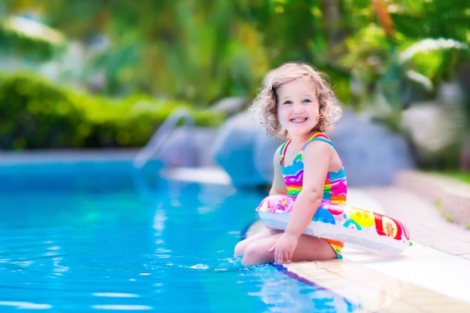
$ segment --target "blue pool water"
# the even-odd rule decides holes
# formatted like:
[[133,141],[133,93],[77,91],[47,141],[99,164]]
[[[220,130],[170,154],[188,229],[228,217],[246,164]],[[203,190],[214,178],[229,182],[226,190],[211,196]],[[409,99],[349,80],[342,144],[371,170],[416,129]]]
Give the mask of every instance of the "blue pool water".
[[190,183],[159,178],[150,165],[145,172],[133,171],[130,161],[109,162],[42,163],[0,165],[0,312],[16,312],[19,308],[23,312],[186,312],[353,312],[358,308],[354,303],[313,283],[305,282],[274,266],[264,265],[248,268],[241,265],[239,260],[233,257],[233,247],[239,240],[247,226],[256,219],[254,209],[265,194],[261,192],[235,189],[228,186]]

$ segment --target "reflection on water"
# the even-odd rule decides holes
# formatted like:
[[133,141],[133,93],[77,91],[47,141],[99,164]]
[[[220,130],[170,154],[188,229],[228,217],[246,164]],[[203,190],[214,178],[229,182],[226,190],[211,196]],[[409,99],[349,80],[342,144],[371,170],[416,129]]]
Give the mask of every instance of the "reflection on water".
[[57,312],[83,312],[97,310],[118,311],[193,312],[342,312],[351,312],[356,308],[349,301],[319,287],[303,283],[268,265],[244,267],[238,258],[233,258],[232,249],[241,236],[241,231],[256,218],[253,209],[265,195],[256,192],[238,191],[226,186],[194,184],[161,180],[153,175],[135,174],[128,170],[130,164],[125,163],[108,168],[78,164],[59,170],[54,164],[17,167],[5,170],[0,166],[0,178],[4,182],[0,189],[0,313],[18,309]]

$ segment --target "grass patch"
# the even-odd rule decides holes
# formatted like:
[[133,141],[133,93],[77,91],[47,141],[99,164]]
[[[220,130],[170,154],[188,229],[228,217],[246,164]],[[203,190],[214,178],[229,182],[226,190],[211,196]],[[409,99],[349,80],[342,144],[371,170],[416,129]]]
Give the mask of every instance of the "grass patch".
[[455,221],[453,217],[447,213],[443,213],[443,217],[445,218],[447,222],[454,223],[455,223]]
[[436,171],[431,173],[443,175],[448,177],[465,183],[470,185],[470,172],[466,172],[450,171],[438,171],[440,172],[438,172]]
[[441,215],[446,221],[451,223],[455,223],[455,219],[448,213],[444,211],[442,207],[442,203],[440,199],[435,199],[434,202],[435,206],[440,213]]

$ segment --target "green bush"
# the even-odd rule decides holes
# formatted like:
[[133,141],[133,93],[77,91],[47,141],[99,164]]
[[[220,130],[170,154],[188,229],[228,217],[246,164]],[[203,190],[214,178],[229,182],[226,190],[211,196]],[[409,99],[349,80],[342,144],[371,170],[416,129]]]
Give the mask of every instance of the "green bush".
[[188,103],[172,100],[157,100],[147,95],[135,95],[118,100],[82,93],[56,85],[41,78],[27,73],[19,73],[0,77],[0,149],[15,150],[45,148],[82,148],[105,147],[130,147],[141,146],[147,142],[153,133],[175,108],[187,108],[194,116],[196,125],[203,126],[219,126],[224,119],[223,114],[209,110],[199,111],[190,108]]
[[16,149],[50,147],[80,147],[83,143],[83,139],[77,131],[85,120],[83,114],[75,105],[66,92],[46,81],[32,77],[26,74],[18,74],[13,76],[3,77],[0,86],[0,149]]

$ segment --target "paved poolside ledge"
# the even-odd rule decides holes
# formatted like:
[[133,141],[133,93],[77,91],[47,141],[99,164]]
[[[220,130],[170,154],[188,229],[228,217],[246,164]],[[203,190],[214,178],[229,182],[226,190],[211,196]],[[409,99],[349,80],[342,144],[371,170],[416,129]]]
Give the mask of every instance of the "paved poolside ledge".
[[48,150],[26,151],[0,151],[0,163],[21,163],[52,162],[60,162],[83,161],[87,160],[95,161],[118,160],[131,160],[136,156],[139,151],[138,149],[91,149],[81,150],[68,149],[64,150]]
[[311,281],[337,293],[346,298],[361,304],[362,312],[388,312],[392,313],[417,312],[470,312],[470,304],[421,286],[383,273],[356,262],[345,259],[319,262],[306,262],[289,264],[285,268],[301,277]]
[[443,215],[441,210],[437,207],[433,198],[421,195],[413,191],[413,188],[406,188],[399,186],[393,186],[389,187],[371,187],[362,189],[384,205],[387,214],[401,221],[408,227],[412,241],[416,241],[428,246],[445,252],[464,259],[470,262],[470,230],[460,224],[449,222]]
[[412,191],[433,201],[437,209],[441,211],[442,215],[448,220],[470,229],[470,185],[464,183],[438,174],[432,174],[413,171],[405,171],[397,174],[395,180],[396,185]]
[[17,151],[0,151],[0,164],[25,163],[54,162],[94,161],[106,161],[129,160],[133,160],[139,151],[138,149],[62,149],[53,149],[49,150],[39,150]]

